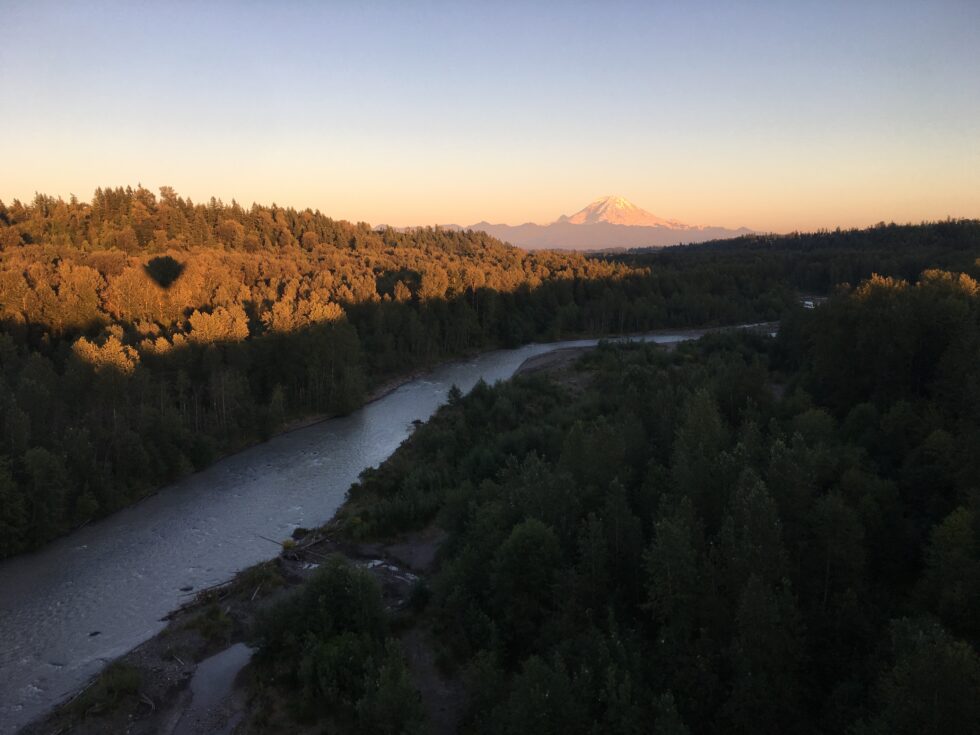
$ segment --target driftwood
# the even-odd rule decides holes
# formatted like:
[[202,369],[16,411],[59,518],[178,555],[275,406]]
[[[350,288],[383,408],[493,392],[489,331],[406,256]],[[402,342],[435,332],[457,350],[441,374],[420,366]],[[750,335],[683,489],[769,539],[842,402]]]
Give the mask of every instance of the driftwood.
[[288,551],[290,556],[294,558],[300,554],[307,554],[324,561],[328,560],[328,556],[312,550],[312,546],[325,540],[315,535],[311,540],[304,544],[300,545],[298,544],[287,549],[283,547],[282,543],[260,534],[255,534],[260,538],[276,545],[280,547],[284,552]]
[[150,708],[150,713],[155,712],[156,707],[152,699],[145,694],[141,692],[139,696],[141,701],[148,705]]
[[312,550],[308,548],[305,548],[300,550],[302,553],[311,555],[315,557],[325,561],[329,559],[329,556]]
[[194,593],[194,597],[174,610],[166,614],[161,620],[164,621],[171,621],[178,615],[204,602],[201,596],[213,592],[226,592],[235,581],[234,578],[201,589]]
[[[235,583],[237,578],[233,578],[198,590],[193,593],[194,597],[163,617],[161,621],[171,621],[178,615],[202,603],[201,596],[211,592],[224,592]],[[293,547],[290,551],[293,555],[303,553],[324,561],[329,559],[328,555],[315,551],[310,547],[327,539],[313,532],[304,544]],[[282,543],[261,534],[255,534],[260,538],[274,544],[282,550]],[[254,600],[258,592],[258,588],[250,599]]]

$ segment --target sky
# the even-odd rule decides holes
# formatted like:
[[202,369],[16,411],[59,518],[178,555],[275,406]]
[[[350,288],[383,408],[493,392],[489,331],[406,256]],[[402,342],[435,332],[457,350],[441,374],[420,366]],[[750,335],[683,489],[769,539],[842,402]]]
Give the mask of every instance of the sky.
[[418,0],[327,2],[59,2],[0,0],[0,200],[29,199],[37,192],[88,199],[97,186],[172,186],[183,196],[310,207],[335,218],[396,225],[549,222],[603,195],[619,194],[659,216],[684,222],[778,232],[980,216],[980,0],[847,0],[635,2],[429,2]]

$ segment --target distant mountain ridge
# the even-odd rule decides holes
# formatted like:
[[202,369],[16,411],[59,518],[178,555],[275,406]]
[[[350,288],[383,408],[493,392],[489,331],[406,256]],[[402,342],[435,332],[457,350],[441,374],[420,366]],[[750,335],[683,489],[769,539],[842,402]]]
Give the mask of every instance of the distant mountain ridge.
[[754,233],[750,229],[743,227],[736,229],[706,226],[693,226],[657,216],[641,208],[618,194],[597,199],[571,216],[563,215],[548,225],[529,223],[514,226],[483,221],[462,229],[482,230],[493,236],[517,246],[530,249],[543,249],[547,248],[581,250],[595,250],[612,248],[663,247],[679,244],[737,237]]

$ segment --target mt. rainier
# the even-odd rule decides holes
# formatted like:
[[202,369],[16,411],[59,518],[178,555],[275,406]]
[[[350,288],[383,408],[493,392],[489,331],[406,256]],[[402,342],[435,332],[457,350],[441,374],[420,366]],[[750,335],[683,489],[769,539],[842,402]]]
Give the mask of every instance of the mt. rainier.
[[613,195],[598,199],[571,216],[563,215],[547,226],[530,223],[516,226],[494,224],[484,221],[465,229],[480,230],[517,246],[530,249],[553,248],[557,249],[594,250],[609,248],[663,247],[676,244],[702,242],[709,240],[730,238],[753,233],[747,228],[730,229],[719,227],[692,226],[659,217],[637,206],[621,196]]
[[570,217],[563,215],[556,222],[566,222],[577,225],[606,223],[611,224],[629,226],[684,228],[682,224],[672,220],[667,220],[647,212],[621,196],[614,195],[598,199]]

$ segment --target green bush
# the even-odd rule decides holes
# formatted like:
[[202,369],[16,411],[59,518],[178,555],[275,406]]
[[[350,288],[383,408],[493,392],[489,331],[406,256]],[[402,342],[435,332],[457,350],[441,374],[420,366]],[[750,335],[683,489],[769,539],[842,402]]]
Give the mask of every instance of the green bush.
[[260,677],[286,691],[303,719],[327,720],[342,731],[381,733],[417,732],[423,720],[418,694],[412,686],[397,642],[388,635],[388,626],[378,583],[368,572],[350,565],[343,557],[333,555],[304,587],[269,610],[257,625],[256,634],[260,644],[256,657]]

